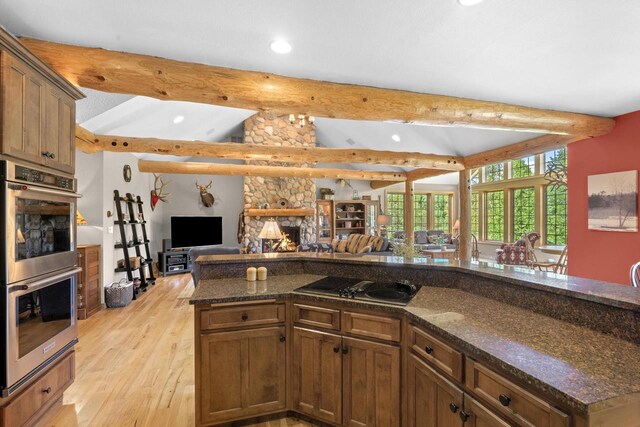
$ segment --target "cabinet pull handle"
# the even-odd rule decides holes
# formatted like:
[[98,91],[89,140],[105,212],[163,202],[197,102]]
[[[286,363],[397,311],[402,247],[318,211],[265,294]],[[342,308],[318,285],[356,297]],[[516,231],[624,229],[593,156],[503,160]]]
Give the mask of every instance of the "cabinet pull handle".
[[335,353],[339,353],[340,349],[340,347],[339,346],[335,346],[333,349],[333,350]]
[[344,346],[342,350],[342,354],[346,354],[344,355],[348,354],[349,348],[348,350],[348,346]]
[[425,348],[425,352],[430,355],[433,353],[434,349],[430,346],[426,346]]
[[281,342],[285,342],[286,341],[286,337],[284,335],[280,335],[279,341]]
[[43,157],[49,157],[49,154],[51,154],[47,151],[42,151],[41,154]]
[[243,321],[247,321],[249,318],[247,314],[242,314],[241,319]]
[[449,406],[449,408],[452,413],[456,413],[458,411],[459,407],[459,406],[454,403],[456,402],[451,402]]
[[509,406],[510,402],[511,402],[511,398],[504,394],[500,394],[499,396],[499,400],[502,405],[506,407]]
[[47,394],[51,393],[52,390],[51,387],[47,387],[47,388],[42,390],[42,392]]
[[469,419],[470,415],[464,411],[460,411],[459,416],[463,423],[464,423]]
[[47,156],[51,159],[55,159],[55,154],[53,153],[49,153],[49,156]]

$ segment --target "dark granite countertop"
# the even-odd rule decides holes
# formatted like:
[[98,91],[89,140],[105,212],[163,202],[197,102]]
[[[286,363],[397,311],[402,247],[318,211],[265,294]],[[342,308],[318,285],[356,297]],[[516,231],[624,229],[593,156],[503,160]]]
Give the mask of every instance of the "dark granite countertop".
[[499,367],[540,391],[556,398],[570,408],[582,413],[597,411],[630,397],[640,398],[640,347],[623,340],[520,308],[456,289],[435,287],[423,287],[410,304],[403,307],[297,293],[294,289],[324,277],[310,274],[272,276],[265,282],[248,282],[243,278],[202,280],[191,299],[191,304],[203,304],[289,297],[295,294],[296,298],[317,301],[334,300],[346,306],[355,306],[395,313],[407,313],[410,320],[442,336],[471,356]]
[[551,273],[537,271],[526,268],[486,262],[464,262],[440,259],[432,260],[424,258],[407,259],[402,257],[342,254],[302,253],[272,253],[270,254],[245,254],[202,256],[195,261],[201,264],[227,264],[236,262],[243,263],[265,263],[285,261],[298,261],[303,262],[307,260],[323,262],[354,264],[366,264],[383,265],[387,267],[452,270],[527,287],[543,291],[572,297],[634,311],[640,312],[640,288],[636,288],[610,283]]

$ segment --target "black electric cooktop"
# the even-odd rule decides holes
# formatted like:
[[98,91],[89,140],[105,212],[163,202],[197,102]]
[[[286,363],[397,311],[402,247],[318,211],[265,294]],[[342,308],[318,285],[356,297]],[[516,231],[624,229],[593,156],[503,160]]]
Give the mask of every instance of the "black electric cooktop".
[[334,277],[327,277],[296,289],[297,292],[316,294],[377,302],[389,304],[402,305],[407,305],[419,290],[421,285],[414,285],[407,281],[390,282],[376,282],[358,279],[354,279]]

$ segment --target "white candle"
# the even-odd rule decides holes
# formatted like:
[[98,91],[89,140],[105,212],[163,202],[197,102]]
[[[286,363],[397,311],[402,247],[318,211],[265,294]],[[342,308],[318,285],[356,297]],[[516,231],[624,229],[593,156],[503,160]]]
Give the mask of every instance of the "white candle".
[[256,281],[256,272],[257,272],[255,267],[248,267],[246,273],[247,281]]
[[259,281],[265,281],[267,278],[267,268],[265,267],[259,267],[257,270],[257,277]]

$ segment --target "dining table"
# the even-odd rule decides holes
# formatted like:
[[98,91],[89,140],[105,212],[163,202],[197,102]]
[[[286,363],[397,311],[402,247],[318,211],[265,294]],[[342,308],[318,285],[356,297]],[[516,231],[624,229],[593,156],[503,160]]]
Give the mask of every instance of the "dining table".
[[539,250],[544,253],[548,254],[557,255],[561,255],[565,248],[565,245],[544,245],[539,247]]

